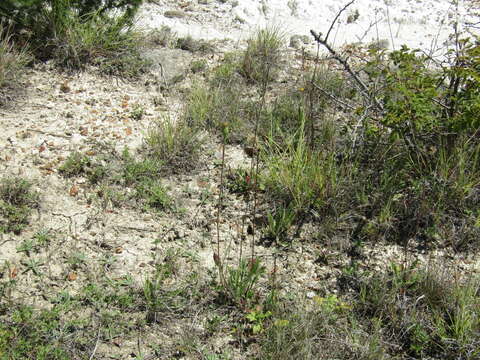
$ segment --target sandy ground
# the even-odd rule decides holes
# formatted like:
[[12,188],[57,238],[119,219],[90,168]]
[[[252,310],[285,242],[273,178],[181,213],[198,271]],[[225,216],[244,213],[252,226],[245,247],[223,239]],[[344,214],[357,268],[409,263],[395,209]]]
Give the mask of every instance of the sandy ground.
[[[165,25],[169,26],[180,34],[204,39],[227,38],[237,41],[247,38],[256,28],[267,26],[276,26],[289,35],[309,35],[311,29],[326,34],[333,20],[348,1],[341,2],[334,0],[319,1],[309,0],[230,0],[226,1],[204,0],[180,1],[156,0],[153,4],[145,5],[139,16],[139,24],[145,28],[154,29]],[[472,15],[476,10],[475,1],[460,0],[456,5],[451,0],[405,0],[401,1],[383,0],[355,0],[341,15],[333,28],[329,37],[331,43],[339,47],[347,43],[380,41],[387,42],[390,49],[398,49],[403,43],[412,48],[419,48],[435,55],[441,54],[443,49],[451,43],[450,35],[456,23],[459,31],[475,32],[474,27],[467,25],[474,21]]]
[[[200,269],[203,274],[214,271],[213,255],[215,240],[215,201],[203,204],[199,199],[208,191],[212,199],[217,199],[218,190],[220,147],[216,143],[207,149],[205,164],[196,174],[166,178],[165,183],[184,210],[183,214],[149,214],[130,207],[103,206],[88,198],[94,195],[85,178],[64,179],[57,170],[72,151],[93,154],[101,151],[102,144],[112,147],[119,152],[126,146],[132,149],[140,147],[151,123],[164,111],[177,112],[183,92],[162,93],[156,88],[146,85],[150,78],[132,82],[98,76],[95,72],[86,72],[70,76],[47,65],[28,70],[24,93],[11,106],[0,109],[0,174],[7,176],[22,176],[32,180],[35,188],[41,193],[42,205],[32,218],[32,223],[21,235],[0,234],[0,267],[18,270],[18,288],[21,296],[35,304],[45,304],[41,297],[63,291],[73,291],[102,274],[114,277],[130,275],[140,287],[147,274],[155,269],[154,259],[162,259],[172,250],[182,254],[177,265],[185,274],[192,269]],[[280,1],[229,0],[224,2],[211,0],[185,1],[158,0],[141,8],[137,23],[148,30],[167,25],[180,34],[206,39],[230,39],[230,48],[241,48],[243,40],[261,25],[276,25],[291,35],[308,35],[311,28],[326,33],[332,20],[344,4],[337,1],[301,0]],[[397,48],[403,43],[428,50],[443,50],[454,21],[467,22],[469,2],[461,1],[456,8],[447,0],[399,1],[357,0],[341,17],[331,34],[331,42],[340,45],[349,42],[387,40],[391,48]],[[327,249],[324,245],[299,243],[281,253],[279,276],[286,292],[303,293],[308,297],[334,290],[336,277],[348,260],[341,249]],[[222,247],[228,261],[234,261],[238,250],[238,227],[245,205],[232,194],[225,201],[226,209],[221,221]],[[37,260],[44,277],[39,281],[24,264],[31,257],[18,251],[18,245],[44,230],[49,231],[55,235],[49,248],[30,256]],[[364,250],[372,271],[377,271],[390,261],[402,259],[403,250],[398,245],[380,245]],[[478,256],[457,256],[433,252],[428,255],[419,253],[413,255],[426,263],[430,257],[442,257],[446,263],[464,270],[480,271]],[[227,148],[227,165],[236,166],[247,159],[238,147]],[[79,253],[86,255],[85,265],[76,270],[76,277],[72,280],[70,258]],[[273,268],[272,248],[258,246],[258,251],[270,272]],[[131,113],[140,106],[145,114],[140,120],[133,119]],[[184,64],[188,79],[177,87],[188,87],[189,64]],[[163,97],[162,110],[155,104],[159,95]],[[111,344],[105,344],[104,354],[111,352]]]

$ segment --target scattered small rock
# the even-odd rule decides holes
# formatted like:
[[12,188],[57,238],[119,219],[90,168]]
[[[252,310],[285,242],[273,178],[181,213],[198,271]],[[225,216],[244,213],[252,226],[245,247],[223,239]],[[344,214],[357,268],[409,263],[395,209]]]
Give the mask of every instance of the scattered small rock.
[[187,15],[184,12],[176,10],[169,10],[171,11],[166,11],[164,12],[164,16],[168,18],[183,18]]

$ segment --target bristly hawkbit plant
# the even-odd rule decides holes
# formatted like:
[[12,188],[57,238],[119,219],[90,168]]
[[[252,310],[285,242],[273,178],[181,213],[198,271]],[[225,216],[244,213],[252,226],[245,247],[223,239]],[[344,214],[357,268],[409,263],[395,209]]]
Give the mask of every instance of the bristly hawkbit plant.
[[220,248],[220,226],[221,214],[223,207],[224,185],[225,154],[225,147],[228,135],[229,129],[229,124],[226,122],[221,123],[222,129],[222,150],[220,184],[217,214],[216,224],[217,246],[216,253],[214,253],[214,261],[218,269],[219,273],[220,281],[222,285],[225,289],[228,289],[228,284],[226,283],[225,276],[224,272],[225,270]]
[[255,38],[250,40],[249,45],[244,54],[242,69],[244,75],[260,84],[260,100],[255,112],[254,137],[253,144],[254,152],[254,156],[252,156],[250,169],[251,177],[253,181],[253,204],[251,218],[252,216],[252,232],[251,255],[252,262],[255,257],[255,221],[258,203],[258,193],[257,189],[259,169],[259,150],[258,139],[260,123],[260,117],[266,103],[266,96],[269,83],[274,80],[275,76],[273,76],[279,65],[281,58],[281,49],[283,41],[282,35],[277,28],[266,28],[258,31]]

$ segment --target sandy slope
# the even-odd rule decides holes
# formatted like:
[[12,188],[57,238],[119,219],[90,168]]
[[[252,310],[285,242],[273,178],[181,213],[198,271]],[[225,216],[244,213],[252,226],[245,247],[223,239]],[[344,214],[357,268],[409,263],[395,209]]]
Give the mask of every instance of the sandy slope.
[[[224,2],[216,0],[203,0],[181,1],[155,0],[154,4],[145,5],[139,16],[139,24],[147,28],[157,28],[166,24],[181,34],[187,34],[200,38],[228,38],[237,40],[246,38],[254,28],[267,25],[276,25],[289,34],[309,35],[310,28],[326,34],[333,19],[349,1],[323,0],[229,0]],[[458,21],[460,30],[473,30],[465,24],[471,21],[470,16],[474,11],[474,1],[459,0],[456,6],[449,0],[405,0],[401,1],[383,0],[355,0],[342,15],[331,33],[330,40],[337,45],[353,42],[363,41],[388,40],[390,48],[399,48],[402,43],[412,47],[432,51],[443,49],[449,41],[449,36],[453,31],[453,24]],[[178,12],[168,13],[173,10]]]

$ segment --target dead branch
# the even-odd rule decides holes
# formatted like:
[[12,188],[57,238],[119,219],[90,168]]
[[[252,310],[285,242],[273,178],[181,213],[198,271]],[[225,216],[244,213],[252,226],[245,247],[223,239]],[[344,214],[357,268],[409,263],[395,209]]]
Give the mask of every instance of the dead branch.
[[354,80],[359,86],[361,91],[365,98],[370,99],[373,104],[375,105],[376,109],[383,113],[383,106],[378,99],[374,95],[370,93],[368,86],[363,82],[350,66],[347,60],[339,55],[329,44],[326,40],[321,37],[321,34],[317,34],[314,30],[310,30],[311,33],[317,43],[323,45],[330,53],[334,59],[341,63],[344,68],[351,76]]
[[312,85],[323,94],[328,97],[332,100],[346,109],[353,110],[355,110],[355,107],[341,100],[337,97],[333,95],[319,86],[313,82],[312,81]]
[[331,31],[333,28],[336,22],[342,13],[350,6],[356,1],[354,0],[351,1],[351,2],[347,4],[338,12],[336,16],[332,22],[325,38],[325,42],[327,42]]

